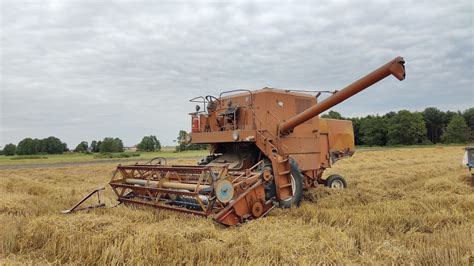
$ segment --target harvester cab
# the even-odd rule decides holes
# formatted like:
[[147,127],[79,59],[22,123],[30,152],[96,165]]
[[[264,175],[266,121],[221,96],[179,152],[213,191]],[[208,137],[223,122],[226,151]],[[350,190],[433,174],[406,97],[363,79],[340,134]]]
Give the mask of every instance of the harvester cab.
[[203,216],[211,216],[216,221],[225,225],[235,225],[263,216],[275,207],[285,208],[301,204],[303,190],[321,184],[335,188],[346,188],[346,182],[340,175],[333,175],[323,180],[323,172],[338,160],[353,155],[355,151],[353,130],[351,121],[318,118],[320,114],[391,74],[401,81],[405,78],[404,59],[397,57],[369,74],[318,102],[319,93],[315,95],[298,91],[264,88],[256,91],[244,90],[225,91],[218,96],[201,96],[189,100],[197,104],[195,112],[191,112],[191,132],[186,139],[187,144],[209,144],[210,155],[205,158],[196,166],[181,166],[161,164],[138,164],[125,166],[119,165],[109,184],[117,196],[119,202],[152,206],[157,208],[180,211]]

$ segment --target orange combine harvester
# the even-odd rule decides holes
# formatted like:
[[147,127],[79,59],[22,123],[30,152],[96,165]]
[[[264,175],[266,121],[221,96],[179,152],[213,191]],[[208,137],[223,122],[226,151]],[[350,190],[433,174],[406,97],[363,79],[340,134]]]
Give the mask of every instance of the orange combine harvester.
[[[166,165],[162,159],[153,160],[145,164],[119,165],[109,184],[121,203],[146,205],[163,209],[179,211],[204,216],[210,216],[219,223],[226,225],[235,225],[264,216],[275,207],[286,208],[299,205],[302,198],[303,190],[323,184],[333,188],[346,188],[346,182],[340,175],[331,175],[326,180],[322,178],[323,172],[338,160],[352,156],[354,152],[354,135],[351,121],[327,119],[319,118],[320,114],[390,75],[402,80],[406,77],[403,57],[397,57],[374,71],[319,102],[318,97],[321,93],[314,94],[297,91],[266,88],[257,91],[243,90],[236,90],[224,92],[217,96],[200,96],[189,101],[198,103],[196,111],[191,113],[192,130],[185,141],[195,144],[208,144],[210,148],[210,155],[203,159],[195,166]],[[65,212],[73,212],[74,208]]]

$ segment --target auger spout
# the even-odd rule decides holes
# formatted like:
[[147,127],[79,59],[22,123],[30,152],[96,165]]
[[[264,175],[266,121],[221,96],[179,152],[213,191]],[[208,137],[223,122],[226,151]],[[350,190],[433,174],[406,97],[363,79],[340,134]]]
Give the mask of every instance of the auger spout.
[[396,58],[356,81],[322,101],[284,122],[279,125],[279,133],[282,135],[289,134],[294,128],[320,114],[325,111],[349,98],[374,84],[390,75],[393,75],[401,81],[405,78],[405,70],[404,66],[405,60],[401,57],[396,57]]

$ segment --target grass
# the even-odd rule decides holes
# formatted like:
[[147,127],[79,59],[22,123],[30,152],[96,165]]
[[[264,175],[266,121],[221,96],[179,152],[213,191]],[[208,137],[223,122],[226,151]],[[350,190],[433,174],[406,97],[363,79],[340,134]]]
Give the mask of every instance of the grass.
[[136,157],[140,157],[141,154],[140,153],[132,152],[124,152],[120,153],[99,153],[94,155],[93,157],[94,159],[115,158],[127,158]]
[[461,147],[463,148],[469,146],[473,146],[474,144],[474,143],[465,143],[463,144],[427,144],[407,145],[400,145],[380,146],[376,146],[358,145],[356,146],[356,150],[373,150],[378,149],[376,150],[383,149],[404,149],[423,148],[427,148],[448,147]]
[[156,157],[175,158],[198,157],[203,157],[210,153],[206,150],[176,152],[169,150],[158,152],[140,152],[138,157],[135,152],[125,152],[115,156],[102,156],[98,154],[72,153],[56,154],[44,156],[6,156],[0,155],[0,165],[34,164],[56,163],[79,162],[84,162],[93,161],[122,158],[126,160],[148,160]]
[[[131,160],[148,160],[156,157],[175,158],[203,157],[209,154],[207,150],[202,150],[178,152],[174,152],[174,147],[165,147],[161,152],[137,152],[111,153],[101,154],[97,153],[93,154],[77,153],[70,153],[47,155],[48,156],[42,155],[20,156],[22,155],[8,156],[0,155],[0,165],[37,164],[61,163],[78,162],[85,162],[114,159],[112,160],[123,159],[124,161]],[[356,150],[360,151],[373,150],[385,150],[402,149],[425,148],[448,147],[464,147],[467,145],[454,144],[449,145],[426,145],[404,146],[357,146]]]
[[[0,170],[0,264],[70,264],[74,265],[105,264],[245,264],[364,264],[467,265],[474,252],[474,191],[467,169],[460,164],[464,152],[462,147],[433,147],[429,148],[400,149],[358,152],[350,159],[340,161],[327,174],[338,173],[346,177],[350,188],[343,190],[332,190],[322,187],[307,191],[302,206],[296,209],[274,210],[268,216],[234,228],[223,228],[210,220],[189,215],[140,207],[119,206],[115,208],[101,209],[69,215],[60,215],[59,211],[68,208],[92,188],[107,183],[116,165],[111,163],[76,167]],[[104,195],[107,206],[114,204],[114,195],[108,188]],[[181,159],[177,163],[192,164],[195,160]]]
[[48,159],[48,157],[47,156],[37,155],[30,155],[26,156],[16,156],[10,157],[10,160],[22,160],[39,159]]

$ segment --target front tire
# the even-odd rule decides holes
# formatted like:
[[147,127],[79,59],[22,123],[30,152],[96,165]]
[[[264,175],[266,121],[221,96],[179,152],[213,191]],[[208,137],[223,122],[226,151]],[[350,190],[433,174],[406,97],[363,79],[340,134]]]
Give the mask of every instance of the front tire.
[[339,175],[330,175],[325,181],[325,186],[330,188],[339,189],[343,189],[347,188],[347,183],[343,177]]
[[205,165],[209,164],[212,161],[217,157],[214,155],[210,155],[208,156],[207,156],[203,158],[201,158],[201,159],[198,163],[198,165],[202,166]]
[[292,179],[293,195],[293,196],[285,200],[280,200],[279,204],[281,208],[290,208],[294,206],[299,207],[300,204],[303,196],[303,177],[299,168],[295,160],[291,158],[290,159],[290,174]]

